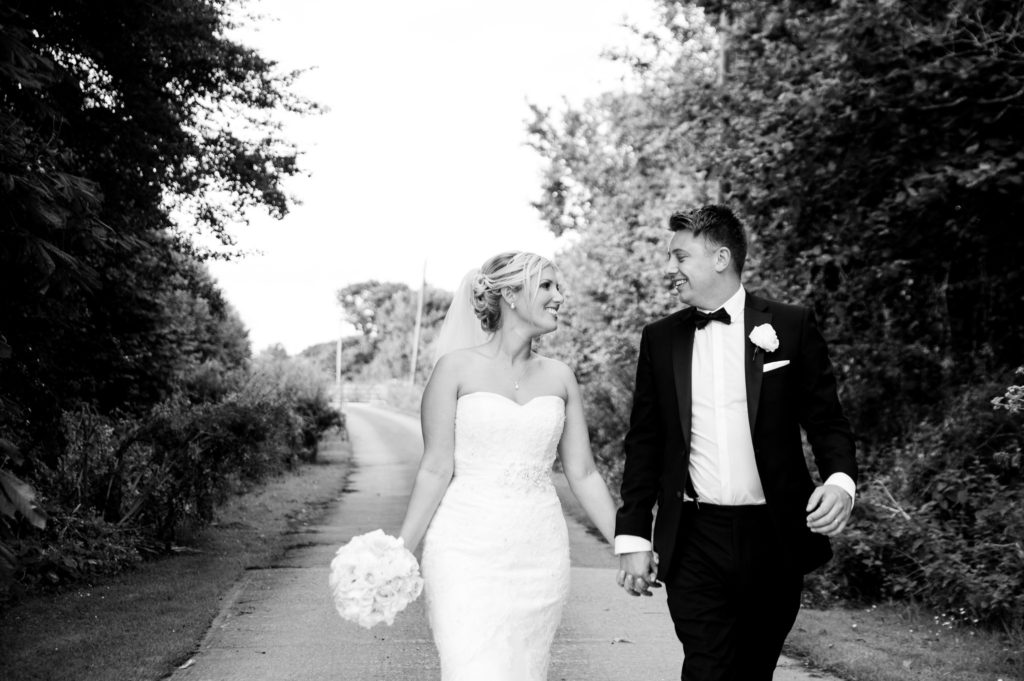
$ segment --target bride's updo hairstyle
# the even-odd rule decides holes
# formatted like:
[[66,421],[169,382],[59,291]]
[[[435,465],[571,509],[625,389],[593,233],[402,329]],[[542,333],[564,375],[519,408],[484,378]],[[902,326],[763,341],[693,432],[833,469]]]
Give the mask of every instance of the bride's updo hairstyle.
[[474,312],[479,319],[482,329],[488,333],[494,333],[501,325],[501,313],[500,304],[503,288],[510,288],[515,291],[527,291],[528,300],[534,297],[539,287],[540,274],[544,268],[553,265],[547,258],[528,252],[505,252],[488,259],[483,265],[472,284],[472,301]]

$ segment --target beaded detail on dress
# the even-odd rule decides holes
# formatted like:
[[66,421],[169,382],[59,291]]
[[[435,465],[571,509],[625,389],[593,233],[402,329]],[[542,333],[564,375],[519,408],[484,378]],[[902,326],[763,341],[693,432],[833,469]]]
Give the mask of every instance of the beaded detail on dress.
[[550,475],[550,469],[533,465],[523,465],[511,464],[503,472],[503,480],[510,486],[526,492],[545,492],[553,489],[553,484]]

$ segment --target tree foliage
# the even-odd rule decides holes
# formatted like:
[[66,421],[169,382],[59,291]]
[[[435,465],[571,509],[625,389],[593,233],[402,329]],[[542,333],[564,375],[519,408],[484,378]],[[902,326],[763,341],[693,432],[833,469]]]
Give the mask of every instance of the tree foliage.
[[[812,306],[823,321],[842,386],[842,397],[861,441],[867,489],[882,482],[901,508],[914,509],[926,544],[966,555],[962,541],[1002,547],[1005,559],[1024,545],[1019,496],[1007,495],[1024,471],[991,455],[997,449],[1014,452],[1022,440],[1018,421],[1003,417],[993,432],[992,379],[1002,380],[1024,359],[1024,281],[1013,259],[1023,246],[1021,185],[1024,169],[1019,130],[1024,128],[1024,9],[1006,0],[787,2],[718,1],[662,4],[662,27],[648,33],[645,49],[617,56],[634,65],[634,83],[557,116],[539,109],[530,130],[533,145],[549,162],[539,209],[555,233],[571,232],[574,244],[560,261],[569,280],[572,330],[559,339],[566,357],[575,357],[590,407],[598,450],[614,472],[628,404],[628,387],[640,326],[674,307],[660,280],[667,215],[711,201],[729,202],[743,216],[753,239],[744,283],[771,296]],[[985,591],[979,582],[958,592],[959,604],[991,622],[1024,617],[1020,603],[1006,610],[965,595]],[[896,538],[873,532],[868,519],[861,558],[875,561]],[[963,505],[948,482],[959,475],[985,503]],[[931,568],[925,599],[941,593],[944,579],[974,579],[952,569],[941,577]],[[882,509],[872,492],[860,508]],[[980,523],[999,514],[1006,522]],[[1002,571],[1009,563],[987,562]]]
[[11,355],[0,367],[7,409],[1,425],[28,439],[29,454],[51,456],[61,447],[51,434],[60,409],[84,402],[105,409],[145,410],[171,393],[186,364],[227,358],[227,365],[235,367],[246,352],[242,329],[197,261],[195,249],[172,225],[171,210],[191,206],[190,216],[226,241],[224,201],[234,214],[261,205],[279,216],[288,208],[280,180],[296,171],[296,153],[259,119],[268,110],[309,108],[287,92],[290,75],[275,75],[274,65],[226,37],[232,3],[184,1],[154,5],[116,3],[99,10],[88,2],[7,2],[0,10],[0,285],[6,291],[0,303],[0,336]]
[[[210,253],[193,245],[189,235],[204,231],[231,247],[228,226],[256,208],[281,217],[289,208],[281,181],[297,172],[297,151],[282,139],[270,116],[279,111],[308,112],[317,108],[290,93],[293,74],[279,73],[276,65],[228,37],[239,5],[232,0],[178,0],[162,3],[109,2],[101,7],[79,0],[16,0],[0,5],[0,290],[0,434],[19,455],[0,458],[5,481],[11,474],[36,485],[43,504],[61,504],[64,499],[40,483],[56,483],[52,475],[67,463],[73,443],[65,426],[70,414],[95,414],[98,421],[123,424],[153,417],[154,409],[177,403],[197,420],[244,383],[250,354],[247,332],[201,263]],[[0,518],[0,540],[20,534],[24,516]],[[81,507],[105,513],[104,505]]]
[[[347,357],[347,370],[350,375],[354,367],[362,363],[360,378],[374,380],[408,377],[412,360],[411,353],[419,298],[418,293],[404,284],[370,280],[349,285],[338,291],[338,301],[344,311],[346,320],[363,333],[363,339],[355,353]],[[424,292],[416,377],[417,382],[424,382],[432,369],[432,345],[451,301],[451,293],[428,285]]]

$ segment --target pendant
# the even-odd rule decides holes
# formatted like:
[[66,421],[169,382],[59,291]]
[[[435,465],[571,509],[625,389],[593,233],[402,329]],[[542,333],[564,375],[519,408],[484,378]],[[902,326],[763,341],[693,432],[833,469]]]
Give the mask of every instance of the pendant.
[[514,388],[517,392],[519,389],[519,385],[518,381],[514,381],[513,386],[514,384]]

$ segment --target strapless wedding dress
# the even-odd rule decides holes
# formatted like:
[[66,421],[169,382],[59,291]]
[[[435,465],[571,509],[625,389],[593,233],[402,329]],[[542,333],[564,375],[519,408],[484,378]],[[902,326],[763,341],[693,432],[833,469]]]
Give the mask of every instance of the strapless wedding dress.
[[541,396],[521,405],[497,393],[477,392],[463,395],[457,402],[455,423],[454,476],[425,535],[421,564],[430,626],[440,657],[442,681],[546,681],[551,646],[569,588],[569,554],[567,526],[549,474],[564,423],[564,403],[559,396]]

